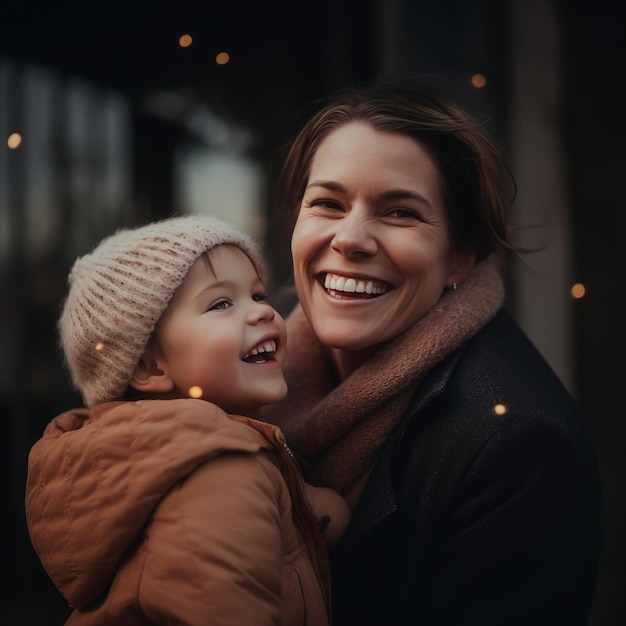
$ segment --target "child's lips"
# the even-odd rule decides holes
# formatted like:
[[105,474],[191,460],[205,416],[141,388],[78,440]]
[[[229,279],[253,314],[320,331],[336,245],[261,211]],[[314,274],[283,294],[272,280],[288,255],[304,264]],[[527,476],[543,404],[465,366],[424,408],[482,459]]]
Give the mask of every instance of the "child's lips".
[[259,363],[276,360],[276,352],[278,348],[278,341],[275,339],[265,339],[257,344],[247,353],[243,356],[242,360],[249,363]]

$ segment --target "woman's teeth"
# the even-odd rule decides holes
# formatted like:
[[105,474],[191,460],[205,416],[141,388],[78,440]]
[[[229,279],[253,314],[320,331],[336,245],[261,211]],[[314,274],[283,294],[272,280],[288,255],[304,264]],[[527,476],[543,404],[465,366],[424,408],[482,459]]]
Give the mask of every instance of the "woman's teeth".
[[324,282],[324,288],[329,290],[338,291],[346,293],[363,293],[369,295],[381,295],[387,291],[387,287],[381,283],[376,283],[371,280],[359,280],[352,278],[347,278],[332,274],[326,274]]

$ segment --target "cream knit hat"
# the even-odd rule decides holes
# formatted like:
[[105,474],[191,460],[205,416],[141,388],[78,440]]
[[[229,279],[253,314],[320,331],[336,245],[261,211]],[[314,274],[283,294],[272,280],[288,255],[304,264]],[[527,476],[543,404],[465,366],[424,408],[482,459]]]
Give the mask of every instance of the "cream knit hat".
[[87,407],[121,398],[155,327],[194,261],[205,252],[220,244],[232,244],[242,249],[251,259],[260,275],[264,278],[262,261],[257,246],[249,237],[228,224],[206,216],[192,215],[167,219],[134,229],[124,229],[105,239],[90,253],[75,261],[68,278],[69,289],[58,325],[61,346],[75,387],[81,392]]

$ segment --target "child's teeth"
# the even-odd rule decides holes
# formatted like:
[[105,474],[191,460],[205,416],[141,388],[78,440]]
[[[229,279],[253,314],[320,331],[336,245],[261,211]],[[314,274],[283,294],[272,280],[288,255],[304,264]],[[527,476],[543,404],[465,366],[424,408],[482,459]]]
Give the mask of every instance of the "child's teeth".
[[254,356],[260,353],[267,352],[276,352],[276,341],[271,341],[264,344],[258,346],[254,348],[247,354],[245,358],[250,356]]

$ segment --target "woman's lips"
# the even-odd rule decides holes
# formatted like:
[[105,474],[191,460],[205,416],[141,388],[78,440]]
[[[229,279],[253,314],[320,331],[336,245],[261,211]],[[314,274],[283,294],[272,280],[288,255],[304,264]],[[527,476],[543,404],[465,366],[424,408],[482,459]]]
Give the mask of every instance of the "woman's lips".
[[373,279],[345,276],[333,273],[326,273],[321,276],[321,281],[324,288],[331,294],[346,294],[356,296],[361,296],[376,297],[382,295],[394,287],[391,284]]

